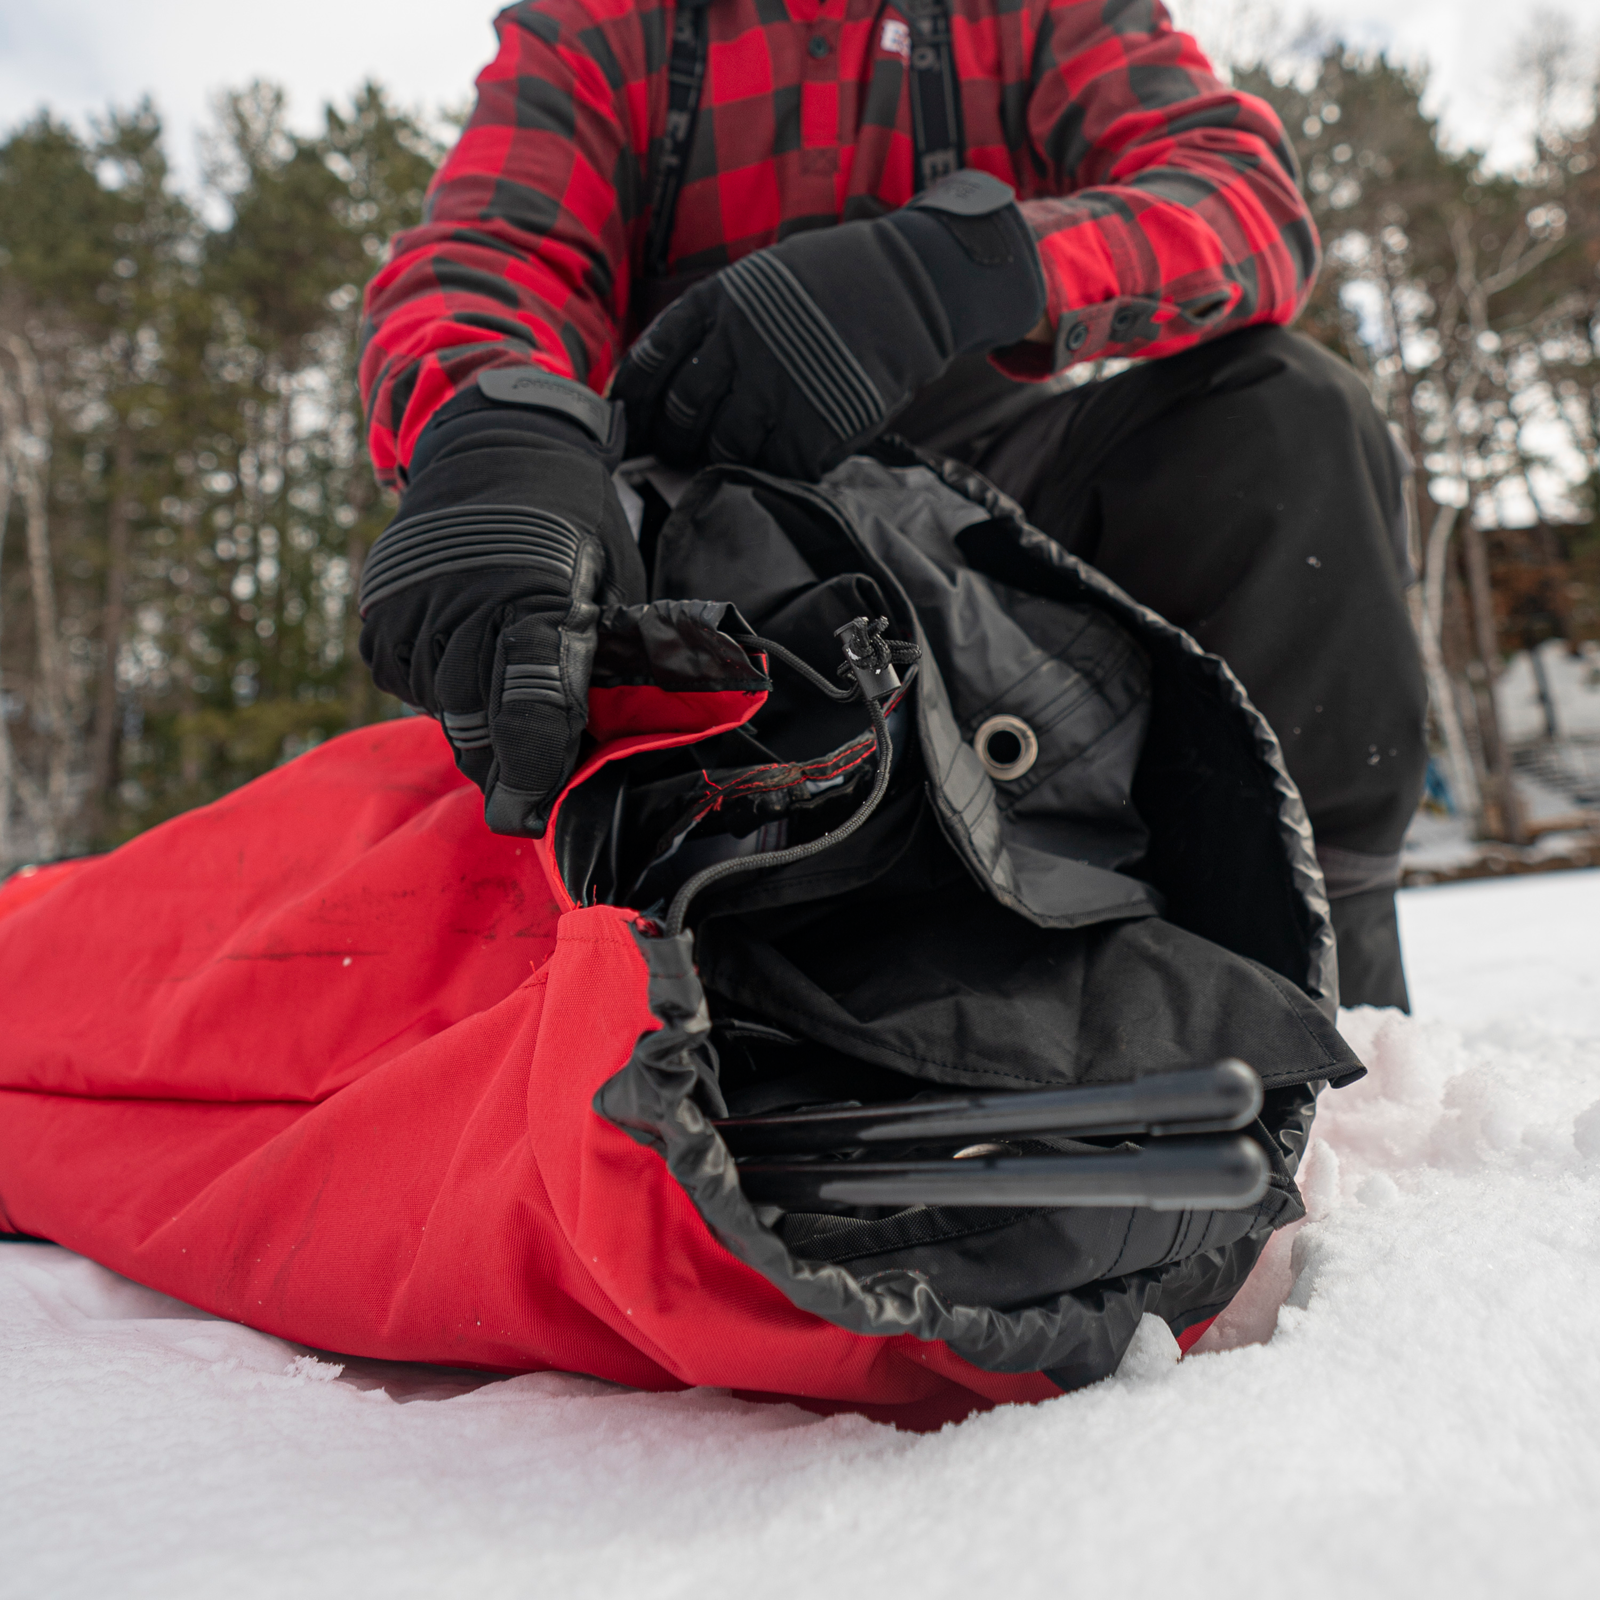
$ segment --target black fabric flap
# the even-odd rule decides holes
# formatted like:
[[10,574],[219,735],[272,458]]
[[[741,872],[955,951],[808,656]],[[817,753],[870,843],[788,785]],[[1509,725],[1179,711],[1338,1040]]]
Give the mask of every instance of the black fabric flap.
[[748,636],[752,631],[735,606],[725,601],[663,599],[640,605],[607,607],[601,613],[591,687],[607,688],[628,685],[650,685],[671,691],[766,691],[771,683],[760,662],[730,635]]

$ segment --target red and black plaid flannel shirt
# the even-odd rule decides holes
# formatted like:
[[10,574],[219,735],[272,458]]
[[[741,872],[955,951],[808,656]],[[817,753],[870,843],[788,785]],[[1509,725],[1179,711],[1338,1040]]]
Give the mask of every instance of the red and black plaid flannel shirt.
[[[1162,356],[1250,322],[1288,322],[1301,306],[1317,263],[1317,244],[1280,121],[1266,103],[1223,86],[1192,38],[1175,30],[1157,0],[950,0],[968,163],[1014,184],[1040,243],[1056,343],[1015,347],[1001,364],[1021,378],[1107,355]],[[476,111],[430,189],[424,223],[394,239],[389,260],[369,286],[362,377],[374,464],[393,483],[428,418],[483,367],[531,361],[600,390],[643,319],[637,289],[649,221],[648,184],[664,128],[673,4],[652,0],[526,0],[498,16],[499,53],[479,78]],[[710,0],[708,58],[695,134],[670,240],[669,273],[714,269],[796,232],[900,206],[913,194],[908,28],[889,0]]]

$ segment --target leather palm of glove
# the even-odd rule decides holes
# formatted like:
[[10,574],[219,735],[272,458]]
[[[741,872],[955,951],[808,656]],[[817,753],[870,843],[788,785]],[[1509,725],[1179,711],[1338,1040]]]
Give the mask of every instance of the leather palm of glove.
[[[453,401],[423,436],[397,517],[374,545],[362,574],[360,650],[379,688],[440,717],[460,770],[485,792],[485,821],[495,832],[539,837],[579,755],[601,604],[637,604],[646,594],[642,563],[610,476],[621,437],[608,452],[560,416],[502,408],[470,392],[461,408]],[[546,389],[565,382],[538,374],[524,381]],[[533,369],[497,369],[503,390],[507,374]]]
[[891,215],[801,234],[751,255],[691,288],[639,337],[620,368],[611,393],[627,407],[630,446],[682,467],[726,460],[791,477],[817,478],[875,435],[956,357],[1012,344],[1034,329],[1047,306],[1038,248],[1008,186],[985,173],[965,171],[949,176]]

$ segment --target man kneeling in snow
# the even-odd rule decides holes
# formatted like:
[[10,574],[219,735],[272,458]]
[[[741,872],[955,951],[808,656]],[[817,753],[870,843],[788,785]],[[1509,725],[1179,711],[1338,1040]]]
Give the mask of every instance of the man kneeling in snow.
[[[1403,603],[1402,466],[1356,375],[1313,342],[1285,330],[1307,295],[1319,253],[1282,127],[1266,103],[1229,89],[1152,0],[529,0],[504,12],[470,123],[432,186],[424,224],[400,236],[368,292],[363,378],[375,465],[405,496],[362,576],[363,650],[381,687],[441,717],[461,769],[484,789],[491,828],[537,836],[578,752],[599,601],[644,599],[645,569],[611,478],[624,448],[685,468],[723,460],[810,479],[887,430],[970,463],[1022,503],[1031,521],[1228,661],[1276,730],[1309,812],[1333,905],[1345,1004],[1406,1004],[1393,904],[1400,842],[1421,790],[1425,690]],[[1042,381],[1105,358],[1140,358],[1120,375],[1071,387]]]

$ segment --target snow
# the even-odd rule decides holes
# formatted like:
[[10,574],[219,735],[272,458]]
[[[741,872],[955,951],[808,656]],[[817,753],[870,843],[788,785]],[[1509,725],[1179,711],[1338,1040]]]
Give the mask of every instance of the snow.
[[1483,864],[1487,855],[1498,862],[1497,870],[1546,870],[1554,862],[1582,865],[1595,860],[1592,852],[1600,819],[1600,644],[1584,641],[1574,654],[1562,641],[1551,640],[1537,647],[1555,717],[1557,736],[1551,740],[1531,654],[1523,650],[1510,657],[1494,688],[1501,733],[1512,747],[1515,786],[1523,819],[1537,835],[1530,846],[1487,845],[1474,837],[1470,819],[1421,808],[1413,818],[1403,843],[1403,867],[1409,882],[1459,875]]
[[1584,1036],[1600,1051],[1600,871],[1553,873],[1507,881],[1482,880],[1403,892],[1399,899],[1403,943],[1416,1020],[1465,1028],[1506,1028]]
[[[1549,640],[1537,647],[1555,709],[1558,735],[1592,740],[1600,737],[1600,644],[1590,641],[1580,644],[1576,655],[1563,641]],[[1504,737],[1514,745],[1544,738],[1547,724],[1531,657],[1526,650],[1513,655],[1495,687],[1496,704]]]
[[712,1393],[650,1396],[563,1374],[482,1383],[468,1375],[332,1359],[202,1315],[48,1245],[0,1244],[0,1596],[99,1596],[666,1597],[704,1593],[1044,1597],[1366,1596],[1589,1595],[1600,1591],[1600,1361],[1600,872],[1411,890],[1401,900],[1417,1013],[1347,1012],[1343,1025],[1374,1071],[1362,1085],[1327,1097],[1304,1175],[1311,1219],[1274,1243],[1237,1303],[1182,1362],[1165,1327],[1148,1318],[1116,1378],[1043,1405],[995,1411],[927,1437]]

